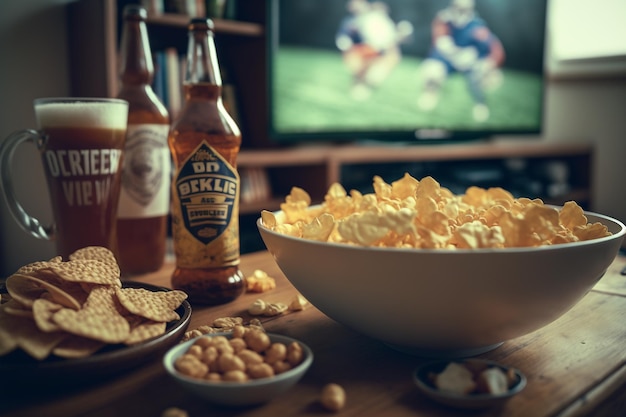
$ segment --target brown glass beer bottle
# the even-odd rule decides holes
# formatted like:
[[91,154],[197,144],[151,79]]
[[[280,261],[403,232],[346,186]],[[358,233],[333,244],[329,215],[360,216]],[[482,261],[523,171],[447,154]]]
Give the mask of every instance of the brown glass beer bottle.
[[154,69],[145,20],[147,16],[146,10],[138,5],[129,5],[124,8],[124,20],[120,52],[121,66],[121,87],[118,97],[129,101],[129,109],[127,133],[122,172],[122,184],[119,201],[117,226],[120,268],[123,274],[138,274],[158,270],[162,265],[165,257],[168,219],[170,205],[171,157],[167,142],[169,127],[169,118],[168,111],[153,91],[151,84],[154,74]]
[[178,118],[174,121],[170,130],[169,145],[174,161],[174,173],[172,185],[172,227],[176,267],[171,280],[173,288],[180,289],[187,293],[191,302],[208,305],[226,303],[239,297],[245,290],[245,283],[238,266],[240,257],[239,236],[239,203],[240,183],[236,165],[236,160],[241,144],[240,130],[224,107],[221,96],[222,84],[213,35],[213,23],[210,19],[192,18],[189,27],[189,39],[184,86],[185,103]]

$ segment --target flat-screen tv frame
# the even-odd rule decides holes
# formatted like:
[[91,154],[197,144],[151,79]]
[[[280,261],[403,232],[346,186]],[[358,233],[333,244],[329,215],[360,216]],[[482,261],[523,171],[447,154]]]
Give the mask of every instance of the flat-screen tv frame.
[[[355,0],[369,7],[382,4],[398,33],[408,32],[395,48],[400,58],[387,76],[358,92],[359,73],[349,66],[350,56],[340,45],[343,20],[352,16],[346,5],[354,0],[267,0],[267,118],[270,141],[281,144],[293,144],[305,142],[346,142],[363,141],[420,143],[451,142],[491,138],[495,136],[541,135],[544,118],[544,97],[547,0],[526,0],[522,2],[483,0],[395,0],[375,1]],[[488,116],[481,116],[467,76],[457,72],[443,79],[435,77],[440,85],[436,105],[422,99],[429,83],[425,63],[438,43],[432,37],[434,17],[454,1],[475,3],[476,16],[483,20],[488,30],[503,47],[504,59],[501,67],[489,62],[490,86],[483,96]],[[281,7],[291,8],[286,18],[281,12]]]

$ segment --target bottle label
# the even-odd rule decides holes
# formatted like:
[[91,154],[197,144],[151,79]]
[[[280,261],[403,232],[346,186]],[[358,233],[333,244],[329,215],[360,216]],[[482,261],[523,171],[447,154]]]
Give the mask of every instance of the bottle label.
[[[239,193],[239,176],[237,170],[204,140],[181,166],[175,179],[174,190],[175,195],[173,212],[175,249],[178,265],[188,267],[210,267],[236,265],[239,261],[238,209]],[[203,248],[199,248],[183,237],[192,235],[195,240],[202,244]]]
[[167,142],[169,130],[169,125],[157,124],[128,124],[122,172],[122,184],[120,194],[118,213],[118,218],[139,218],[163,216],[169,214],[170,198],[171,164],[171,158]]

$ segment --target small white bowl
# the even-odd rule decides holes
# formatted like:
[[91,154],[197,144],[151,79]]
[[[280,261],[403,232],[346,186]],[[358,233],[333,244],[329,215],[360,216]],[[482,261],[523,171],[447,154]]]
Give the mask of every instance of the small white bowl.
[[450,362],[445,360],[433,361],[425,363],[418,367],[413,374],[413,380],[419,390],[429,398],[441,404],[456,408],[467,409],[482,409],[500,406],[512,397],[522,391],[527,383],[526,377],[518,370],[492,361],[479,359],[468,359],[463,361],[454,361],[459,363],[470,362],[478,363],[488,367],[498,367],[504,372],[512,370],[514,374],[514,380],[507,392],[500,394],[479,393],[463,394],[452,393],[437,389],[430,380],[429,375],[442,372]]
[[[184,354],[196,339],[189,340],[170,349],[163,358],[163,364],[166,370],[177,383],[197,396],[216,404],[232,406],[243,406],[261,404],[269,401],[284,393],[293,386],[302,378],[313,362],[313,352],[307,345],[298,340],[282,335],[267,333],[272,343],[277,342],[287,345],[294,341],[299,343],[303,350],[304,358],[300,364],[290,370],[268,378],[256,379],[245,382],[215,382],[186,377],[175,370],[174,365],[177,358]],[[231,336],[225,333],[226,338]]]

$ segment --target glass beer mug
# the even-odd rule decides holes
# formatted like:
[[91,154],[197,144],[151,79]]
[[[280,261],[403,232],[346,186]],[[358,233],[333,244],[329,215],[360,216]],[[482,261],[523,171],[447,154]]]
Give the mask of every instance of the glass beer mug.
[[[69,254],[82,247],[91,246],[105,246],[117,254],[116,239],[116,221],[121,175],[121,164],[127,124],[128,104],[125,100],[102,98],[43,98],[33,101],[38,130],[20,130],[7,137],[0,145],[0,170],[2,190],[11,213],[22,229],[37,238],[55,241],[58,253],[66,260]],[[29,215],[16,198],[12,175],[12,158],[18,146],[28,142],[35,144],[41,155],[53,210],[53,225],[45,226],[37,219]]]

